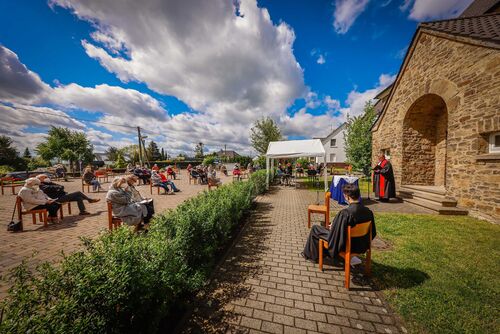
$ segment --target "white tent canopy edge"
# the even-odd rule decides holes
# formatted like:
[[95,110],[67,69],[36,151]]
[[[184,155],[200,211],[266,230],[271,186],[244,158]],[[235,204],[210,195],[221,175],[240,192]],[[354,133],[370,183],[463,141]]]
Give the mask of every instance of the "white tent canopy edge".
[[[266,153],[266,169],[267,173],[266,182],[267,188],[269,188],[269,169],[274,167],[274,159],[285,158],[314,157],[323,157],[326,162],[326,153],[320,139],[310,139],[308,140],[273,141],[269,143],[267,152]],[[325,168],[324,173],[324,189],[326,192],[328,188],[327,181],[327,173]]]

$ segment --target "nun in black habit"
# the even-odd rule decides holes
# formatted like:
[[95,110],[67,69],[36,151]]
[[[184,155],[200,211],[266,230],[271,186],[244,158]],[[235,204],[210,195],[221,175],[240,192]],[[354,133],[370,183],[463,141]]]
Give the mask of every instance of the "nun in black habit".
[[[328,241],[329,248],[325,250],[331,258],[336,258],[340,252],[345,251],[347,240],[347,226],[353,227],[358,224],[372,221],[372,239],[376,237],[376,232],[374,216],[371,210],[364,206],[360,201],[361,197],[359,188],[352,184],[346,184],[343,188],[343,193],[350,206],[338,212],[329,228],[318,225],[313,225],[306,243],[304,250],[301,254],[305,259],[315,262],[319,259],[319,238]],[[351,239],[351,253],[363,253],[369,248],[369,235]]]

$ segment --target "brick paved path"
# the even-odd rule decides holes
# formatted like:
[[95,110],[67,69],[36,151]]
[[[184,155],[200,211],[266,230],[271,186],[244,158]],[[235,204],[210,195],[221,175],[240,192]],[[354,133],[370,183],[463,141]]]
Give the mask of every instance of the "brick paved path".
[[[280,188],[268,195],[258,198],[256,210],[221,264],[216,270],[207,290],[199,294],[199,302],[184,326],[183,333],[209,332],[254,333],[260,332],[275,333],[359,333],[369,332],[398,333],[406,331],[368,283],[356,272],[358,284],[351,282],[351,291],[347,291],[343,286],[344,274],[343,268],[327,265],[324,272],[319,271],[317,265],[304,260],[299,254],[302,250],[309,231],[307,227],[307,205],[316,201],[316,194],[310,191]],[[320,216],[316,216],[316,223],[320,222]]]
[[[81,244],[79,236],[93,237],[108,227],[106,202],[104,200],[106,192],[86,194],[90,197],[101,198],[100,202],[93,204],[84,203],[91,215],[87,216],[79,216],[76,203],[72,203],[72,215],[67,215],[67,208],[64,209],[65,218],[62,224],[50,225],[46,229],[42,224],[32,225],[30,216],[24,216],[23,220],[25,233],[11,233],[6,231],[7,224],[10,220],[16,197],[12,195],[8,188],[5,195],[0,195],[0,276],[6,275],[10,269],[20,264],[23,259],[33,256],[32,263],[38,263],[42,261],[57,261],[61,258],[60,254],[62,250],[67,254],[71,253],[80,248]],[[189,184],[186,171],[182,170],[180,174],[180,179],[173,181],[182,191],[173,195],[164,195],[162,190],[158,196],[155,188],[153,188],[153,195],[151,195],[149,185],[142,185],[137,188],[144,197],[152,197],[154,200],[156,212],[161,212],[167,209],[175,208],[178,204],[202,191],[207,189],[207,186]],[[65,190],[69,192],[76,191],[81,191],[81,179],[75,179],[68,182],[57,182],[65,186]],[[4,283],[0,281],[0,299],[4,297],[7,287]],[[222,177],[223,183],[232,182],[232,177]],[[103,188],[108,189],[110,183],[104,183]]]

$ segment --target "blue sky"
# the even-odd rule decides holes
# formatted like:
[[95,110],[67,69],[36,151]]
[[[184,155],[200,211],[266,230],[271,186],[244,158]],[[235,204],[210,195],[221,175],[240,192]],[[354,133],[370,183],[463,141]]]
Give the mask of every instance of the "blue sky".
[[[0,129],[4,133],[11,135],[19,147],[32,147],[42,140],[47,127],[52,124],[73,127],[87,132],[99,152],[108,145],[123,146],[134,142],[133,129],[68,119],[66,116],[128,126],[140,126],[171,153],[190,151],[196,142],[203,140],[212,151],[226,145],[249,154],[248,130],[255,119],[262,116],[274,117],[288,138],[300,138],[323,135],[346,119],[346,114],[360,115],[364,103],[391,82],[398,71],[406,49],[419,22],[456,16],[471,0],[432,1],[428,0],[370,0],[302,1],[268,0],[235,2],[238,12],[230,1],[215,1],[205,9],[200,2],[147,0],[155,11],[128,0],[116,9],[117,1],[37,0],[0,1],[0,44],[5,49],[0,60],[4,65],[1,82],[8,87],[22,83],[27,86],[0,96],[0,101],[26,109],[45,110],[43,115],[2,106],[2,114],[18,119],[15,129]],[[13,64],[19,64],[21,70],[13,71]]]

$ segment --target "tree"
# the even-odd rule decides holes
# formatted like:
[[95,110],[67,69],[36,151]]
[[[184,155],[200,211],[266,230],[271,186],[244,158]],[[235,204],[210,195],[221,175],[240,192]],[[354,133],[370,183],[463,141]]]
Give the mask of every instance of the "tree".
[[277,125],[271,117],[265,117],[256,121],[251,129],[250,138],[253,147],[260,155],[264,155],[267,151],[268,146],[270,141],[278,141],[282,139],[281,131]]
[[116,158],[114,164],[115,168],[122,168],[126,167],[127,164],[124,158],[124,155],[122,151],[120,150],[119,150],[116,155]]
[[199,159],[203,159],[204,155],[203,150],[203,143],[199,142],[201,143],[197,143],[194,149],[195,154],[195,158]]
[[167,156],[164,151],[164,148],[161,148],[161,154],[160,152],[161,156],[161,160],[167,160],[168,157]]
[[55,158],[69,161],[70,169],[73,170],[73,164],[80,159],[85,164],[91,162],[93,159],[93,146],[87,138],[85,133],[62,127],[53,127],[49,130],[47,139],[38,145],[36,150],[43,160],[50,160]]
[[123,154],[123,155],[127,154],[130,157],[129,162],[133,163],[134,164],[138,163],[140,161],[139,156],[140,156],[139,151],[139,147],[137,144],[133,144],[122,148],[121,151]]
[[23,158],[27,159],[31,159],[32,157],[31,153],[28,147],[26,147],[24,152],[23,154]]
[[22,170],[26,168],[26,161],[20,157],[18,151],[13,147],[13,143],[11,138],[6,136],[1,135],[0,138],[0,165],[8,166],[16,170]]
[[151,161],[156,161],[161,160],[161,154],[157,145],[154,141],[150,141],[147,148],[146,149],[146,153],[148,157],[149,157]]
[[[104,152],[106,155],[108,160],[111,161],[116,161],[120,152],[120,151],[117,147],[111,146]],[[122,157],[123,159],[123,154]]]
[[364,114],[353,118],[348,117],[346,130],[344,135],[345,143],[345,149],[347,162],[352,165],[354,170],[362,170],[364,174],[368,176],[370,174],[371,164],[372,145],[371,141],[372,139],[371,128],[374,123],[376,117],[376,113],[374,107],[371,102],[367,102],[364,109]]

